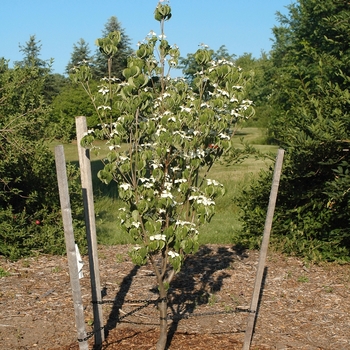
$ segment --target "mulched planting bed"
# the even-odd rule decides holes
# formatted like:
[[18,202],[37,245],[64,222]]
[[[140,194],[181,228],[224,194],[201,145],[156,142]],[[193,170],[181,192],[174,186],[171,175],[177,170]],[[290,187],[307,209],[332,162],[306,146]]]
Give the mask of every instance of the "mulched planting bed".
[[[350,272],[349,265],[326,264],[305,266],[301,260],[269,252],[266,271],[251,349],[259,350],[272,349],[324,349],[335,350],[350,349]],[[238,252],[230,245],[207,245],[201,247],[198,253],[188,258],[183,270],[176,277],[169,292],[169,349],[242,349],[250,302],[253,289],[259,253],[255,251]],[[0,266],[11,275],[0,279],[0,349],[39,349],[62,350],[79,348],[74,322],[74,312],[66,257],[41,255],[11,263],[0,256]],[[154,349],[158,338],[158,313],[154,302],[147,306],[139,300],[157,300],[155,277],[151,266],[135,267],[127,256],[128,246],[117,246],[113,247],[99,246],[99,261],[104,299],[103,309],[104,321],[108,335],[101,349]],[[91,324],[93,319],[88,264],[88,258],[84,256],[84,277],[81,281],[87,332],[92,330]],[[93,349],[93,336],[88,342]]]

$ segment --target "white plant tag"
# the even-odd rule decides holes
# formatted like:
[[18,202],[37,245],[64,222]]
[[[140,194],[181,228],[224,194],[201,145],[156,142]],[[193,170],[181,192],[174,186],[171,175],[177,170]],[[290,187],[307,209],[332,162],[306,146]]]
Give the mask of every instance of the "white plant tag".
[[83,278],[83,265],[84,265],[81,257],[79,249],[77,244],[75,244],[75,250],[76,254],[77,262],[78,269],[79,279]]

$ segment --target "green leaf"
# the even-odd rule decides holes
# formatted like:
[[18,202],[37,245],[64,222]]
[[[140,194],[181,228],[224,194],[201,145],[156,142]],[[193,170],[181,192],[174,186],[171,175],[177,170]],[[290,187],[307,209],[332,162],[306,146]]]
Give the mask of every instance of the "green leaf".
[[123,75],[127,80],[132,77],[135,77],[140,74],[141,70],[138,66],[134,65],[135,66],[132,66],[123,70]]
[[138,222],[139,220],[139,216],[140,218],[139,212],[138,210],[134,210],[133,212],[132,210],[132,218],[133,218],[135,222]]
[[112,173],[104,169],[103,169],[99,171],[97,175],[98,177],[103,183],[108,184],[113,180],[113,176]]

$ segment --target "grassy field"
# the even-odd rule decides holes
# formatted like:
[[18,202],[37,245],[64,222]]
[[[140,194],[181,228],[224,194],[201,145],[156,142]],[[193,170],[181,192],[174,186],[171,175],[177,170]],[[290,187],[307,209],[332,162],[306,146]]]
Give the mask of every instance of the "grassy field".
[[[257,175],[261,168],[266,168],[271,164],[271,160],[265,159],[255,159],[255,157],[250,157],[243,162],[232,166],[215,165],[207,177],[217,180],[224,184],[227,192],[225,196],[217,199],[216,213],[211,222],[201,227],[199,236],[201,244],[215,243],[224,244],[229,244],[232,240],[233,235],[240,229],[241,225],[239,218],[239,207],[237,200],[243,189],[249,185],[253,177]],[[117,197],[117,191],[116,184],[112,183],[107,186],[103,184],[98,180],[96,175],[102,164],[100,160],[103,155],[95,156],[92,151],[91,157],[92,171],[95,201],[96,225],[99,243],[104,244],[118,244],[131,243],[130,239],[118,230],[116,225],[117,215],[117,210],[121,204]],[[239,146],[241,136],[261,152],[271,154],[273,159],[277,151],[277,146],[263,145],[264,135],[264,130],[257,128],[246,128],[238,132],[236,138]],[[73,162],[77,162],[78,158],[77,145],[74,143],[64,145],[66,161]],[[53,149],[59,143],[56,143],[51,145]]]

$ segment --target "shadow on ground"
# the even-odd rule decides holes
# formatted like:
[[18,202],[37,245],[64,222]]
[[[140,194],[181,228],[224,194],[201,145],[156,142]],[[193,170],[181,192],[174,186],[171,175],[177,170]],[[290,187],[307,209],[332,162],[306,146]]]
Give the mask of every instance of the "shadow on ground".
[[[169,317],[172,321],[169,326],[167,347],[169,347],[178,327],[178,323],[182,319],[190,317],[194,312],[197,306],[205,304],[210,304],[216,292],[220,291],[226,278],[230,277],[226,270],[232,268],[235,259],[241,260],[248,257],[243,249],[239,251],[232,247],[222,247],[212,248],[208,246],[202,246],[196,254],[188,256],[181,271],[177,275],[171,284],[168,295],[168,313]],[[126,295],[131,287],[133,279],[137,274],[139,267],[135,266],[123,280],[120,289],[114,298],[115,302],[109,315],[105,329],[105,338],[107,339],[110,331],[115,328],[121,319],[120,309],[126,299]],[[153,288],[152,292],[157,295],[157,289]]]
[[182,269],[173,282],[169,291],[169,307],[171,311],[171,317],[173,321],[170,326],[168,333],[168,339],[167,346],[169,346],[173,337],[177,330],[178,322],[182,319],[191,316],[197,306],[204,304],[209,304],[215,301],[215,293],[221,290],[225,278],[231,277],[225,270],[231,268],[235,259],[243,259],[247,256],[244,250],[238,251],[233,247],[219,247],[215,250],[207,246],[202,246],[196,254],[188,257]]

